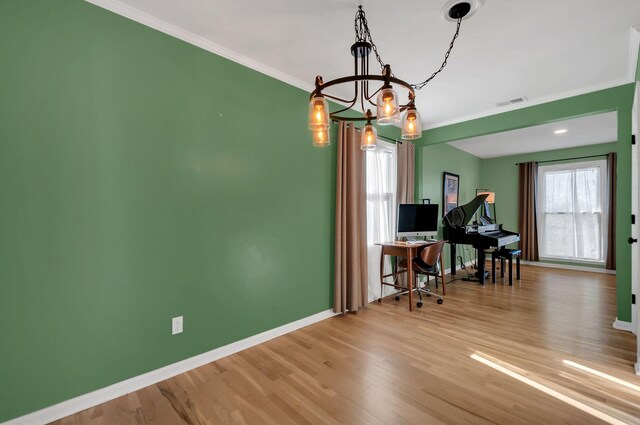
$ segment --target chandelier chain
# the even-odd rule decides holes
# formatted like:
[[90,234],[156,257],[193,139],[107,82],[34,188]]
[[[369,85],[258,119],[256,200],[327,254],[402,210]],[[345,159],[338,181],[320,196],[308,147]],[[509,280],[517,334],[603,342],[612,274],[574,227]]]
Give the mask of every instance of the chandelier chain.
[[[361,5],[356,13],[355,24],[356,41],[367,41],[369,42],[378,62],[383,70],[386,64],[381,58],[376,45],[373,41],[368,25],[364,10],[363,10]],[[460,33],[462,18],[458,18],[457,21],[456,31],[445,54],[444,59],[439,69],[432,74],[429,78],[422,82],[414,84],[409,84],[414,88],[418,90],[423,88],[447,67],[449,57],[454,47],[456,41]],[[395,77],[393,73],[390,76]]]
[[[368,25],[365,13],[361,5],[356,14],[355,25],[356,41],[367,41],[370,43],[377,60],[381,67],[383,70],[386,64],[382,60],[376,45],[373,41]],[[392,73],[391,76],[395,76]]]
[[418,90],[422,89],[425,86],[439,74],[447,66],[448,60],[454,46],[455,42],[459,35],[461,26],[462,18],[457,18],[457,26],[456,31],[450,43],[449,48],[445,54],[443,63],[442,63],[440,68],[432,74],[429,78],[424,81],[420,83],[415,84],[411,84],[412,87]]

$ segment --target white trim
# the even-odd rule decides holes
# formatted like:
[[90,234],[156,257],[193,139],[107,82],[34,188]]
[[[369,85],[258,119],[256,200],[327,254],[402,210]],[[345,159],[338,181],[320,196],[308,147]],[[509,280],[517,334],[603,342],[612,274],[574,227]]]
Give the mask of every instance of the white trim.
[[85,0],[85,1],[166,34],[240,64],[264,74],[310,93],[316,88],[312,83],[303,81],[220,45],[200,36],[126,4],[118,0]]
[[[638,185],[640,177],[640,151],[636,141],[636,145],[631,146],[631,214],[635,214],[636,219],[640,213],[640,200],[638,197]],[[640,293],[640,249],[637,243],[631,245],[631,296],[636,293],[636,298]],[[633,99],[632,120],[632,131],[638,139],[638,129],[640,126],[640,83],[636,83],[635,95]],[[640,310],[637,304],[631,304],[631,321],[635,334],[640,336]],[[636,345],[636,350],[638,361],[636,364],[636,374],[640,375],[640,338],[637,338]],[[631,237],[637,239],[640,232],[640,226],[636,220],[636,225],[631,225]],[[640,39],[640,32],[638,36]]]
[[[608,211],[607,165],[607,160],[602,158],[579,161],[581,162],[548,164],[538,166],[537,196],[540,201],[535,203],[538,231],[538,244],[540,252],[540,261],[561,261],[576,262],[584,264],[596,264],[605,265],[607,246],[606,232],[607,228]],[[579,248],[575,240],[573,246],[573,253],[577,256],[572,258],[550,255],[549,252],[544,252],[548,246],[546,242],[547,233],[547,217],[551,214],[555,214],[559,212],[547,211],[548,207],[546,203],[547,179],[547,174],[559,171],[569,171],[573,173],[583,169],[594,169],[598,169],[598,190],[596,194],[598,203],[597,207],[592,205],[590,213],[598,218],[599,226],[599,242],[600,250],[598,259],[593,260],[577,258]],[[582,215],[576,212],[578,200],[576,179],[571,178],[569,202],[573,205],[573,211],[563,211],[575,221],[577,215]]]
[[640,358],[639,356],[638,361],[635,365],[635,371],[636,375],[639,375],[640,377]]
[[[640,213],[640,201],[638,195],[639,170],[640,154],[637,144],[631,146],[631,160],[632,164],[631,181],[631,213],[638,217]],[[631,267],[631,294],[640,294],[640,265],[638,261],[640,260],[640,250],[637,243],[631,245],[631,256],[632,260]],[[638,107],[638,103],[640,100],[640,83],[636,83],[634,101],[632,109],[632,132],[638,139],[639,135],[638,129],[640,118],[640,113]],[[632,318],[632,323],[636,332],[640,333],[640,327],[637,304],[631,304]],[[631,237],[638,239],[639,230],[637,223],[631,225]],[[640,339],[639,337],[637,347],[638,354],[640,358]],[[640,33],[637,34],[640,38]]]
[[299,329],[337,315],[331,310],[327,310],[227,345],[126,380],[54,405],[5,422],[3,425],[29,425],[49,423],[122,396],[191,370],[230,355]]
[[576,258],[559,257],[547,256],[539,256],[539,262],[545,263],[562,262],[566,262],[573,263],[572,265],[578,266],[582,264],[586,267],[589,267],[589,265],[606,267],[606,261],[578,259]]
[[497,107],[484,111],[448,120],[431,123],[427,125],[423,125],[423,131],[437,128],[486,117],[538,105],[565,99],[602,90],[613,88],[633,82],[635,76],[631,81],[627,78],[615,80],[577,89],[542,97],[537,98],[516,104],[503,107]]
[[590,272],[597,273],[613,275],[617,274],[615,270],[610,270],[598,268],[579,266],[561,264],[541,262],[536,262],[532,261],[522,260],[520,264],[539,267],[553,268],[569,270]]
[[[470,260],[465,263],[465,267],[470,267],[478,260]],[[445,269],[445,276],[447,275],[451,275],[452,266],[448,269]],[[459,267],[457,261],[456,263],[456,273],[458,273],[460,271],[465,271]]]
[[542,97],[516,104],[503,107],[497,107],[481,112],[447,120],[433,123],[427,125],[423,125],[423,130],[427,130],[459,123],[502,113],[521,109],[585,94],[597,91],[611,88],[634,82],[640,46],[640,24],[630,28],[629,43],[629,57],[628,68],[626,78],[614,80],[560,93]]
[[[473,259],[466,262],[465,265],[466,268],[472,267],[475,262],[476,264],[477,259],[475,260],[474,261]],[[465,270],[459,267],[457,260],[456,263],[456,275],[461,272],[465,273]],[[452,267],[445,269],[445,277],[448,276],[452,276],[451,273]]]
[[638,26],[631,27],[630,31],[629,54],[628,73],[628,77],[631,82],[635,81],[636,71],[640,46],[640,25],[636,25]]
[[[126,4],[119,0],[85,0],[85,1],[161,32],[208,51],[310,93],[315,89],[313,84],[301,80],[211,41],[207,39]],[[481,112],[439,122],[423,125],[423,130],[431,129],[498,114],[593,92],[627,84],[635,80],[635,61],[632,71],[630,67],[626,78],[611,81],[548,96],[544,96],[536,99],[505,107],[495,108]],[[637,47],[640,43],[640,34],[635,27],[631,29],[631,46],[636,43],[635,51],[630,47],[630,65],[634,56],[637,62],[638,49]]]
[[612,327],[617,330],[632,332],[633,332],[633,326],[631,322],[622,321],[617,318],[615,318],[617,319],[613,322]]

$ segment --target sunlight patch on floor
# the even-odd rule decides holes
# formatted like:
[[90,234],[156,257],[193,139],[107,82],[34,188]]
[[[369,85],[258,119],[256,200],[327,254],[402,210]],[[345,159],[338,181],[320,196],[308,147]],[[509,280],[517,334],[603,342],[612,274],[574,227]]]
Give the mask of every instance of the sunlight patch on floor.
[[607,414],[584,403],[559,392],[534,380],[512,370],[506,366],[512,366],[507,363],[501,361],[502,365],[496,362],[491,360],[481,353],[476,352],[470,355],[471,358],[492,368],[527,385],[574,407],[599,419],[611,425],[626,425],[627,423],[621,420]]
[[564,359],[563,363],[567,365],[578,369],[599,377],[610,381],[626,387],[636,391],[640,392],[640,386],[636,385],[615,377],[596,370],[572,361]]

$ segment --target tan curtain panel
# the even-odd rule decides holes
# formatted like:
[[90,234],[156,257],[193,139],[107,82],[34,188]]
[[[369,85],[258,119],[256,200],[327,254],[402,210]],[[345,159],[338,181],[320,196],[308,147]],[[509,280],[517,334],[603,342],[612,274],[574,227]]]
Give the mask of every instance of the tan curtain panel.
[[333,310],[337,313],[355,312],[360,308],[366,305],[368,298],[367,247],[366,213],[365,154],[361,151],[358,139],[359,133],[352,124],[340,123],[338,141],[336,190],[335,251],[334,302]]
[[536,211],[537,163],[533,162],[519,164],[519,173],[518,226],[520,234],[520,248],[522,251],[522,259],[530,261],[539,261],[538,241]]
[[[415,144],[406,141],[396,143],[397,149],[397,183],[396,204],[401,204],[414,203],[415,159]],[[397,277],[399,286],[407,287],[406,276],[407,275],[403,274]]]
[[414,203],[415,159],[415,147],[413,143],[405,141],[397,143],[397,204]]
[[608,189],[608,208],[607,231],[607,240],[606,263],[605,262],[606,269],[612,270],[616,270],[616,227],[617,177],[617,153],[609,153],[607,156],[607,169],[608,177],[607,181]]

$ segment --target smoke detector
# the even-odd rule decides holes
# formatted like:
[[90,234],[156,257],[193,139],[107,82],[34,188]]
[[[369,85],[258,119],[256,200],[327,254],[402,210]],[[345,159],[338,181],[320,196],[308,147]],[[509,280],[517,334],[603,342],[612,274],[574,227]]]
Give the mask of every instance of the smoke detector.
[[466,20],[475,14],[485,1],[483,0],[450,0],[442,7],[442,18],[447,21],[454,22],[461,18]]

